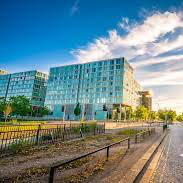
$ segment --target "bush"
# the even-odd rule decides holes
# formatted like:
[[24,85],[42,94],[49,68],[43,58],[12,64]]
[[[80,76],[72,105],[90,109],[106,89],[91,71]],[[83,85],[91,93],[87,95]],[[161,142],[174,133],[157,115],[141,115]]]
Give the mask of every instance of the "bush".
[[120,131],[116,134],[121,135],[130,135],[128,136],[134,135],[140,132],[142,130],[131,129],[128,129]]
[[51,134],[48,134],[41,136],[41,140],[44,141],[48,140],[52,140],[53,138]]
[[107,134],[106,139],[108,140],[112,140],[113,138],[112,134]]
[[22,140],[21,140],[17,142],[13,142],[10,147],[10,152],[14,154],[20,153],[29,149],[31,145],[26,142]]

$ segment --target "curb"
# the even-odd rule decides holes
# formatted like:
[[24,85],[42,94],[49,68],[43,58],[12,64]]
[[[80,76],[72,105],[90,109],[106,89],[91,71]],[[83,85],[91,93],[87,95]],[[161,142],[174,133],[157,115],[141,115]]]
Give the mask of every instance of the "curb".
[[158,148],[156,153],[155,154],[155,155],[149,165],[142,178],[140,181],[140,183],[149,183],[151,179],[156,168],[162,154],[165,148],[166,143],[165,143],[161,146],[163,147]]
[[[165,134],[161,135],[161,136],[147,151],[141,158],[141,159],[138,160],[135,165],[133,165],[131,169],[127,172],[127,177],[125,178],[124,176],[125,180],[123,179],[119,181],[119,183],[123,183],[125,182],[130,183],[141,182],[138,179],[143,171],[145,167],[148,163],[159,147],[163,141],[167,134],[167,131]],[[147,183],[147,181],[145,182]]]

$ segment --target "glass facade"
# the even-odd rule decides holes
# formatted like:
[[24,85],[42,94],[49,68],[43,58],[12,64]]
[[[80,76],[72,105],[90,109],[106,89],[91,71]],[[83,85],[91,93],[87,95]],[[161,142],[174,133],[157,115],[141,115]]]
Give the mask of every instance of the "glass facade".
[[45,105],[49,107],[49,109],[53,111],[53,115],[56,117],[63,117],[63,115],[68,119],[74,119],[75,117],[73,113],[75,107],[77,103],[81,103],[82,111],[86,113],[86,117],[89,119],[102,119],[106,117],[106,113],[103,109],[104,104],[112,114],[112,109],[114,104],[125,105],[132,105],[132,102],[131,102],[135,95],[132,98],[134,88],[133,69],[124,58],[116,58],[112,59],[105,60],[65,66],[51,68],[50,70]]
[[1,98],[6,98],[7,97],[8,87],[10,79],[10,74],[5,74],[7,75],[0,75],[0,98],[3,97]]
[[46,74],[36,71],[29,71],[25,72],[22,72],[11,74],[0,75],[0,85],[1,91],[0,96],[5,98],[7,100],[14,96],[25,96],[30,99],[33,106],[44,106],[45,99],[47,86],[47,81],[48,77]]

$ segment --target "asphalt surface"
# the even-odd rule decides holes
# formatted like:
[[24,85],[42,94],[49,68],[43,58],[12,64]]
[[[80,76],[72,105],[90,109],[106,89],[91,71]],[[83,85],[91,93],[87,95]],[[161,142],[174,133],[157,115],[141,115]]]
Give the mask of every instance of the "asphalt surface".
[[157,183],[161,182],[162,183],[183,183],[183,125],[173,125],[169,126],[169,130],[170,129],[168,138],[166,141],[165,149],[164,150],[161,156],[159,163],[158,163],[156,171],[155,171],[153,180],[151,182]]

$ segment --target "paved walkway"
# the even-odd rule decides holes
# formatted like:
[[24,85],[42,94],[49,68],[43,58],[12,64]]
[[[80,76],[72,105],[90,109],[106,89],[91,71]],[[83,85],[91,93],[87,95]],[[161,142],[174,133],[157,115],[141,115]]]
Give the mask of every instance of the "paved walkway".
[[128,172],[133,165],[138,161],[151,146],[160,136],[162,133],[162,128],[157,128],[156,131],[156,133],[151,136],[146,137],[144,141],[140,142],[141,143],[131,145],[130,151],[129,149],[127,152],[127,153],[116,161],[112,162],[113,163],[109,166],[105,167],[104,172],[100,175],[93,177],[88,181],[86,182],[95,183],[117,183],[121,181],[125,183],[128,183]]
[[182,183],[183,181],[183,136],[183,125],[172,125],[171,127],[170,125],[170,130],[168,139],[166,142],[166,146],[164,151],[161,157],[157,168],[154,174],[154,178],[150,181],[156,183],[160,182],[165,183]]

